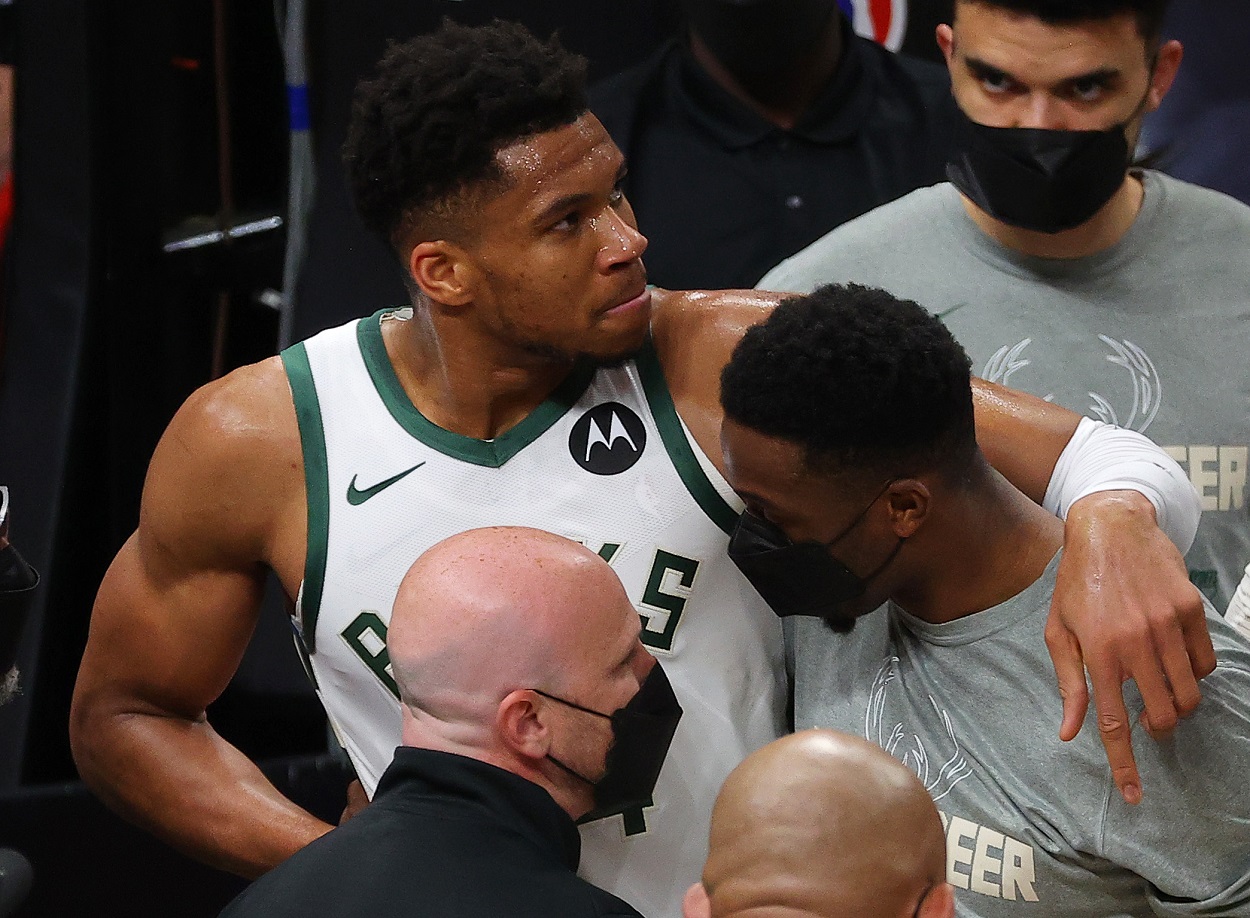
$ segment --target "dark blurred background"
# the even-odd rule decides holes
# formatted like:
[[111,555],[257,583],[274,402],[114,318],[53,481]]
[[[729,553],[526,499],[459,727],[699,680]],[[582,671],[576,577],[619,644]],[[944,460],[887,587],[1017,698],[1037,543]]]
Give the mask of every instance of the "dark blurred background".
[[[405,298],[393,260],[352,215],[338,161],[352,86],[392,40],[430,29],[446,15],[471,24],[497,17],[520,20],[542,35],[558,29],[566,45],[590,58],[592,78],[607,76],[643,58],[680,27],[672,0],[374,0],[362,3],[310,2],[306,16],[308,117],[296,98],[295,127],[310,127],[308,150],[293,157],[282,38],[289,7],[238,0],[15,0],[0,4],[0,55],[15,75],[14,203],[0,306],[0,482],[12,488],[12,541],[43,575],[20,655],[25,692],[0,712],[0,846],[20,849],[34,865],[34,890],[19,915],[214,915],[243,883],[196,865],[107,813],[77,782],[67,740],[67,711],[95,591],[110,560],[133,529],[147,460],[174,411],[193,389],[226,371],[273,354],[283,343]],[[1250,197],[1250,78],[1241,56],[1250,45],[1250,12],[1244,0],[1175,0],[1172,32],[1188,42],[1182,77],[1146,135],[1177,175]],[[343,770],[327,746],[324,719],[293,652],[281,598],[274,591],[239,675],[209,713],[220,732],[259,762],[280,787],[324,818],[335,819],[342,804]],[[947,15],[949,0],[844,0],[862,34],[937,60],[932,28]],[[286,268],[291,161],[308,165],[298,183],[316,186],[306,221],[295,220],[307,256],[297,274]]]

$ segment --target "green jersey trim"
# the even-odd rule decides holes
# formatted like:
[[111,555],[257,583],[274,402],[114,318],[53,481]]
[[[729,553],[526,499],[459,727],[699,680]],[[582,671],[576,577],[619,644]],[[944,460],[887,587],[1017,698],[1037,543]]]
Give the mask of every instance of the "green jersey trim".
[[303,642],[309,654],[316,652],[316,623],[323,592],[326,564],[330,503],[326,446],[320,405],[305,345],[301,342],[284,350],[281,357],[292,393],[300,435],[306,488],[307,517],[306,556],[299,606]]
[[566,414],[587,389],[595,373],[593,365],[579,363],[546,400],[517,425],[493,440],[481,440],[448,431],[432,423],[414,406],[401,385],[386,351],[381,329],[381,318],[395,310],[385,309],[357,323],[358,344],[372,382],[389,413],[406,432],[428,446],[450,457],[484,467],[498,468],[541,436]]
[[713,523],[727,534],[731,534],[739,517],[711,483],[695,455],[679,419],[653,346],[649,340],[635,360],[646,397],[656,422],[658,431],[676,471],[692,497]]

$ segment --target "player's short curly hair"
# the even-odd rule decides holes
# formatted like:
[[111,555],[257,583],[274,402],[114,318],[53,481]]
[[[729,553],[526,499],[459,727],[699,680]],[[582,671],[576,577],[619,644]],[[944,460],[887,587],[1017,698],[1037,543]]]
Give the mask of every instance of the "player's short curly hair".
[[1139,33],[1150,42],[1155,41],[1161,33],[1163,21],[1170,0],[959,0],[959,2],[977,3],[1031,15],[1047,23],[1058,24],[1103,19],[1130,12],[1136,17]]
[[497,20],[486,26],[470,27],[445,20],[438,30],[389,47],[372,77],[357,84],[343,156],[357,210],[366,226],[396,247],[423,215],[445,215],[458,195],[482,182],[500,182],[504,179],[493,156],[500,148],[520,139],[572,123],[587,110],[585,59],[564,50],[556,36],[541,42],[519,24]]
[[721,398],[726,416],[748,428],[801,445],[809,469],[828,474],[870,472],[903,475],[963,469],[975,451],[969,357],[942,322],[917,304],[873,287],[830,284],[808,295],[784,299],[766,321],[747,330],[721,375]]

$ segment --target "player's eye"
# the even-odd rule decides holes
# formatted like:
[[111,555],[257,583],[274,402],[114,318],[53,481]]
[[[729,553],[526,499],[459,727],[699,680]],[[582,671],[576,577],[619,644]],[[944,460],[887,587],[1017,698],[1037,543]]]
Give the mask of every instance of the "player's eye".
[[561,232],[569,232],[577,229],[580,225],[582,221],[581,213],[574,211],[567,214],[552,225],[552,229]]
[[1071,86],[1071,96],[1082,102],[1094,102],[1100,100],[1107,88],[1104,80],[1096,78],[1075,80]]
[[981,85],[988,92],[995,94],[1000,94],[1010,92],[1015,83],[1005,73],[995,72],[984,73],[980,78]]
[[969,67],[973,75],[985,91],[990,94],[1005,94],[1016,89],[1017,85],[1010,75],[998,69],[979,62],[970,62]]

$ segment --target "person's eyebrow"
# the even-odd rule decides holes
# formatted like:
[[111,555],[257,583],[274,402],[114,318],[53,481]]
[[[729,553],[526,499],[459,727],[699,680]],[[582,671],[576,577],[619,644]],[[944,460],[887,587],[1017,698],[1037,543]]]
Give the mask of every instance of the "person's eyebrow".
[[1066,78],[1060,82],[1057,86],[1070,86],[1082,82],[1091,82],[1106,85],[1110,84],[1120,78],[1121,72],[1119,68],[1108,66],[1104,66],[1085,73]]
[[[533,219],[533,223],[539,225],[544,224],[563,212],[574,210],[596,196],[587,192],[579,192],[560,197],[541,209]],[[614,181],[614,187],[623,180],[627,172],[626,164],[622,161]]]
[[[1067,87],[1083,82],[1095,82],[1108,85],[1121,77],[1121,69],[1110,66],[1103,66],[1087,72],[1063,78],[1051,88]],[[1021,84],[1021,80],[1013,74],[983,60],[973,57],[965,57],[964,62],[967,67],[978,79],[1000,79],[1005,78],[1013,83]]]
[[976,57],[964,57],[963,60],[966,67],[978,78],[1006,78],[1014,82],[1019,82],[1015,76],[1004,70]]

